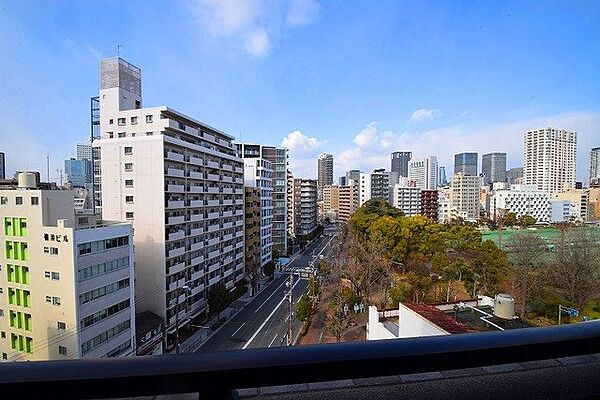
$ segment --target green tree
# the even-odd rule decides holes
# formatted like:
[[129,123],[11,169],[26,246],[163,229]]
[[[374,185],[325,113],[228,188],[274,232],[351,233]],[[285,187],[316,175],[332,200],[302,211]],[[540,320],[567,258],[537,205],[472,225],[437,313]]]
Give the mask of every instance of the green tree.
[[306,322],[310,318],[312,311],[310,301],[307,295],[303,295],[298,302],[296,306],[296,318],[301,322]]
[[264,265],[263,270],[265,276],[272,277],[275,271],[275,265],[271,260]]
[[217,314],[217,319],[220,319],[220,313],[230,304],[231,300],[231,296],[224,283],[218,282],[210,287],[207,294],[207,302],[211,312]]
[[506,226],[511,227],[517,224],[517,218],[515,213],[513,212],[509,212],[504,216],[503,225]]
[[518,222],[520,226],[524,228],[534,225],[537,221],[535,218],[529,215],[524,215],[520,217]]

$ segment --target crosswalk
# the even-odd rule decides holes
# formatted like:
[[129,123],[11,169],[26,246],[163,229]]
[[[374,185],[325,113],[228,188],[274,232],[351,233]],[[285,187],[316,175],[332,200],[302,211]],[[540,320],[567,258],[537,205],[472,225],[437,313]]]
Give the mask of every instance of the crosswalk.
[[310,267],[298,268],[291,266],[287,266],[283,268],[283,273],[287,275],[291,273],[292,274],[296,276],[298,276],[302,278],[307,278],[311,277],[315,275],[316,269]]

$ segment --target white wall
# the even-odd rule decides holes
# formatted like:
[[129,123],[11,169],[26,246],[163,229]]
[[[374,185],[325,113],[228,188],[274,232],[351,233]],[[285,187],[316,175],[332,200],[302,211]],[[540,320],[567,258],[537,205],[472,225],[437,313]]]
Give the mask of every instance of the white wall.
[[399,337],[402,338],[415,337],[447,335],[450,334],[406,306],[400,303],[399,308],[400,313],[399,316]]

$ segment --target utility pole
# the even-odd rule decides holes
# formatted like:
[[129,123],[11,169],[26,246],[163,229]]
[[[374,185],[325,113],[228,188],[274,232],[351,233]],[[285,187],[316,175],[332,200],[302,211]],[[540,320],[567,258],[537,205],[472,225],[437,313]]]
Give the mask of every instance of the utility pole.
[[292,299],[293,279],[293,274],[290,269],[290,276],[289,281],[287,284],[289,290],[287,294],[289,304],[288,327],[287,339],[286,343],[288,347],[292,345],[292,335],[293,313],[293,303]]

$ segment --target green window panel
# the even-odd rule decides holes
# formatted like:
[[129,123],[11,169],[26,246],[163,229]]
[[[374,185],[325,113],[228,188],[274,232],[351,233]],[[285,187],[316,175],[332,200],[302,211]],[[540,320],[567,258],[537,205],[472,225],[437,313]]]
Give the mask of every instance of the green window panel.
[[18,334],[11,333],[11,349],[15,350],[28,353],[33,355],[33,338],[21,335],[16,335]]
[[19,218],[19,228],[20,232],[19,236],[24,237],[28,237],[27,222],[26,218]]
[[29,284],[29,267],[7,264],[7,281],[12,283]]
[[16,277],[15,276],[15,266],[11,265],[12,264],[7,264],[7,281],[10,282],[15,282]]
[[30,314],[25,313],[17,311],[10,310],[9,314],[10,316],[10,326],[13,328],[21,329],[29,331],[32,331],[32,318]]
[[15,305],[24,307],[29,308],[31,305],[31,295],[29,290],[19,289],[8,287],[8,299],[10,305]]

